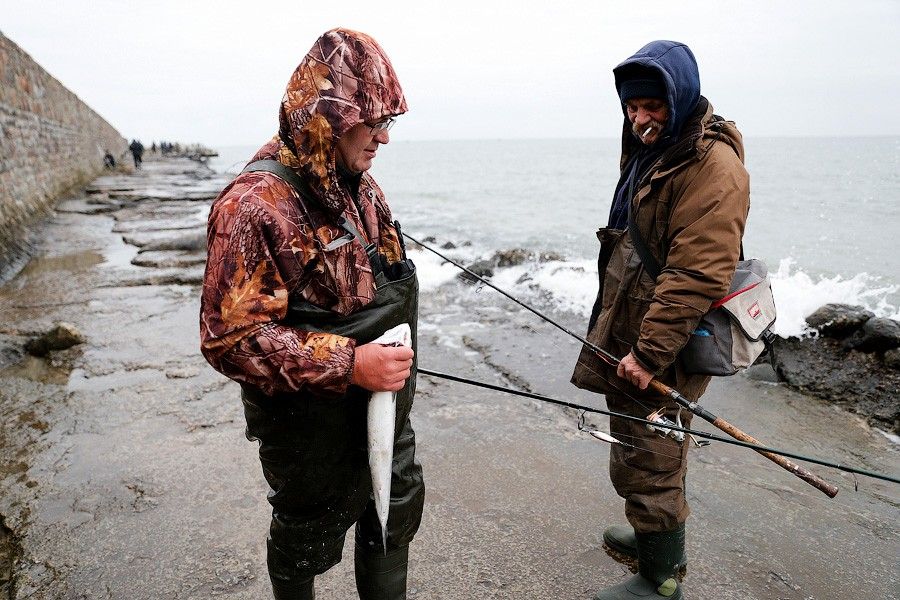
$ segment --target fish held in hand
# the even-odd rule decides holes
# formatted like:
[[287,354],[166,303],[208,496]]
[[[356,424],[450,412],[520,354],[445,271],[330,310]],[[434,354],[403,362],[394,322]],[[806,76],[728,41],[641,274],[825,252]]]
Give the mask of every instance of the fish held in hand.
[[[386,554],[386,539],[390,502],[391,472],[395,432],[396,410],[396,392],[384,391],[373,392],[368,404],[367,421],[369,461],[372,482],[374,502],[382,531],[383,547]],[[371,343],[389,346],[404,346],[411,347],[412,341],[410,326],[404,323],[387,331]]]

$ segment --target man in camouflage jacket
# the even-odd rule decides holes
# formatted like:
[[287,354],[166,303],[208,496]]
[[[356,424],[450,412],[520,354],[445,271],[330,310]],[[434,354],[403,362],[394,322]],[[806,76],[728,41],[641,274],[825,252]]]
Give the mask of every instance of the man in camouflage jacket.
[[[340,561],[345,532],[356,522],[356,581],[361,598],[405,599],[407,548],[420,523],[424,492],[421,469],[414,457],[415,443],[408,416],[413,390],[413,349],[360,342],[357,336],[291,325],[296,306],[307,306],[306,313],[321,313],[325,321],[342,323],[376,304],[378,261],[387,269],[405,262],[405,251],[382,191],[367,172],[381,144],[387,144],[392,120],[408,108],[391,62],[373,38],[358,32],[336,28],[320,37],[292,75],[280,108],[278,134],[261,148],[250,161],[275,161],[291,171],[283,178],[265,170],[242,173],[222,191],[211,209],[208,227],[208,257],[201,302],[201,351],[214,368],[241,384],[249,438],[260,440],[260,456],[274,514],[267,543],[269,572],[276,598],[314,598],[313,577]],[[410,401],[398,413],[387,548],[382,547],[380,527],[373,511],[366,455],[366,404],[370,391],[405,391]],[[348,237],[343,222],[358,232],[359,238]],[[298,177],[303,190],[285,180]],[[415,307],[413,287],[408,300]]]

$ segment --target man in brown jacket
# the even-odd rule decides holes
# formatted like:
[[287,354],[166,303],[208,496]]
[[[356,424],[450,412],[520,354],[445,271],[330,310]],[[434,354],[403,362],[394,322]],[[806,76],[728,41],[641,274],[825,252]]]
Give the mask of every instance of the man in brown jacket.
[[[696,58],[685,44],[655,40],[614,69],[616,85],[625,116],[620,179],[615,192],[608,226],[596,232],[601,244],[598,262],[600,288],[589,324],[587,340],[622,358],[618,366],[610,366],[585,347],[574,370],[573,384],[605,395],[610,410],[644,418],[661,406],[667,417],[688,427],[691,417],[673,402],[647,389],[651,379],[657,378],[696,401],[704,392],[710,377],[686,373],[677,356],[713,302],[727,294],[740,253],[742,236],[749,207],[749,177],[744,167],[742,139],[734,124],[714,115],[711,104],[701,95]],[[684,564],[684,524],[689,513],[684,491],[688,443],[656,434],[640,423],[610,418],[611,433],[633,447],[612,446],[610,457],[610,476],[617,493],[626,500],[625,513],[631,527],[610,527],[603,536],[609,546],[638,558],[639,573],[627,581],[597,593],[596,600],[639,598],[683,598],[676,571]]]

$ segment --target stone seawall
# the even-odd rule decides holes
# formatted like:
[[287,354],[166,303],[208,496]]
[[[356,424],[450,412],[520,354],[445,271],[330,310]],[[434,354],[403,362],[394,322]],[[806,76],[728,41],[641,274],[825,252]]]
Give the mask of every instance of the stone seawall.
[[70,187],[89,181],[102,170],[104,150],[108,149],[117,156],[126,150],[127,142],[111,125],[47,72],[16,44],[0,32],[0,278],[22,256],[29,224],[47,213],[58,196]]

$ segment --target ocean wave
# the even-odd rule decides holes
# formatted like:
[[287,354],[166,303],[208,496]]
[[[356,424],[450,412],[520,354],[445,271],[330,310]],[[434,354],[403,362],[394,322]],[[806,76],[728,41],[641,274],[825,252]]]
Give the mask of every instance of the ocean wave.
[[[885,284],[878,278],[862,272],[850,278],[810,275],[798,266],[792,258],[780,260],[778,269],[770,273],[778,315],[773,331],[781,337],[800,336],[811,333],[804,318],[826,303],[841,303],[862,306],[878,315],[900,320],[900,308],[888,301],[900,288],[896,285]],[[496,269],[491,282],[523,301],[539,301],[550,304],[554,309],[582,315],[587,320],[596,297],[598,282],[595,260],[578,259],[545,262],[531,261],[518,265]],[[419,269],[420,289],[424,292],[431,292],[456,280],[459,269],[426,250],[414,250],[410,254]],[[468,248],[463,251],[454,250],[451,258],[465,264],[479,256],[476,250]]]
[[773,329],[780,337],[801,336],[811,332],[804,318],[826,303],[838,303],[862,306],[879,316],[900,319],[900,308],[890,303],[889,298],[898,292],[898,285],[884,284],[881,279],[863,272],[848,279],[839,275],[830,277],[821,275],[816,277],[810,275],[801,269],[791,257],[780,260],[778,269],[770,274],[778,317]]

